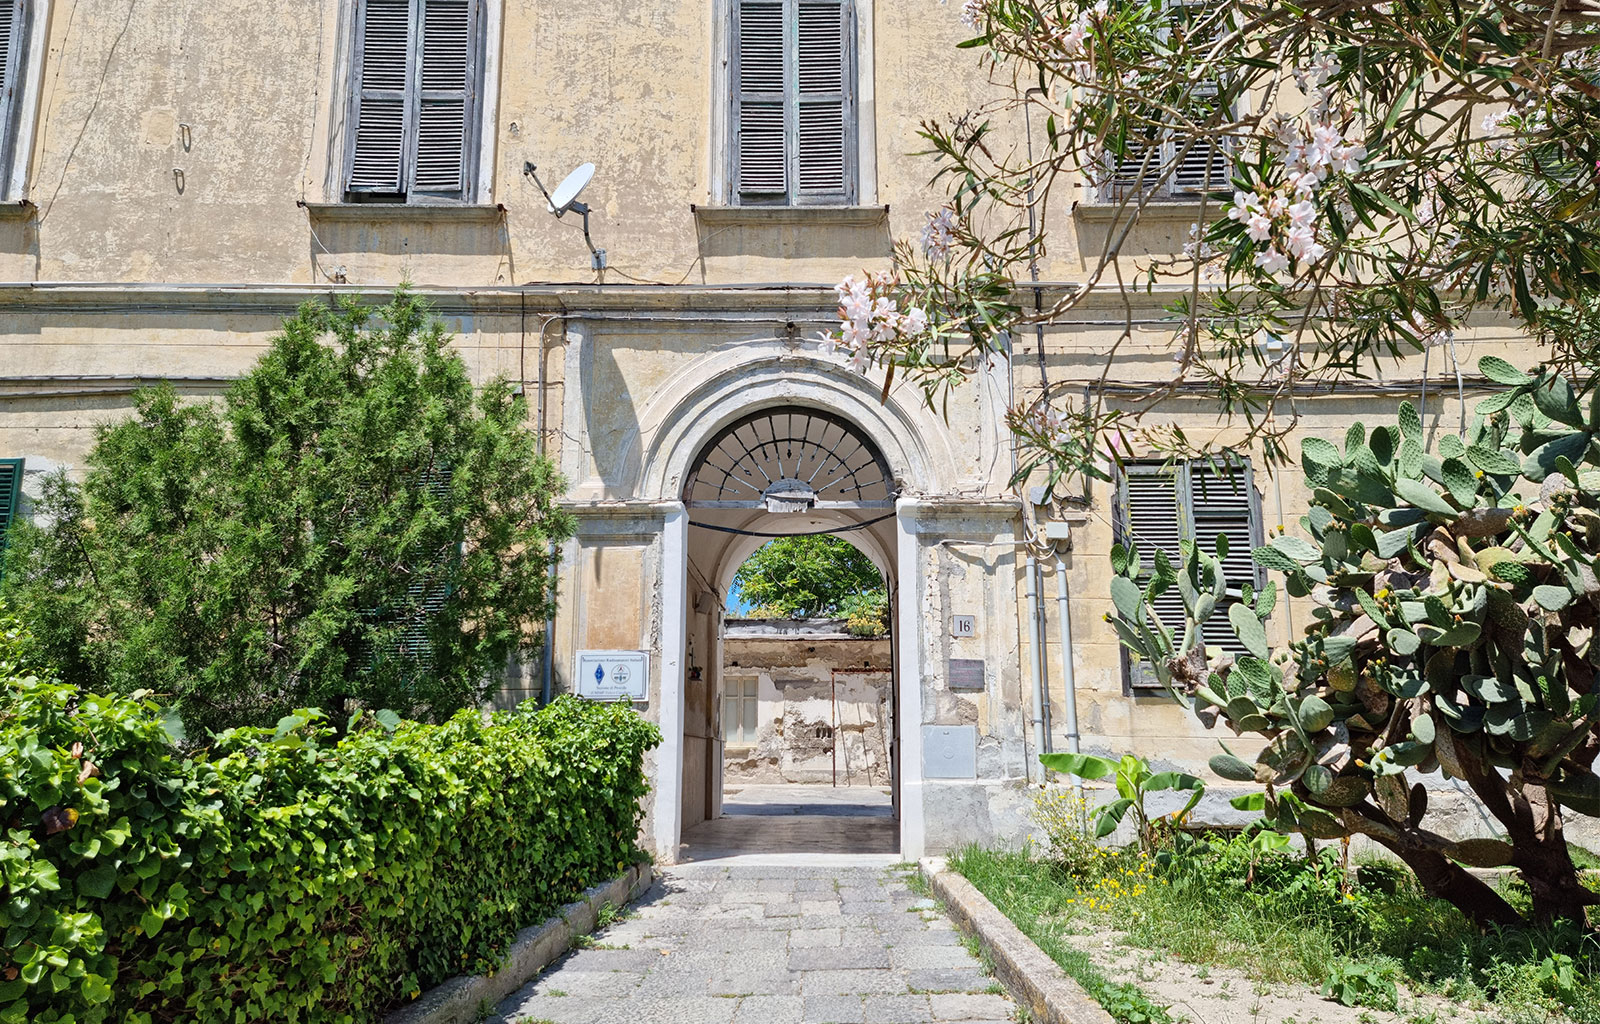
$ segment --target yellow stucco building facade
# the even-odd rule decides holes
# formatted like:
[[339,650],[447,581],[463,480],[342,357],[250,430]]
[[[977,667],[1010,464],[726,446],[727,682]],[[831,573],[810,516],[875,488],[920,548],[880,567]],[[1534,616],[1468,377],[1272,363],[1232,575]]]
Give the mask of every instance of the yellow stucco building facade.
[[[0,458],[21,460],[23,505],[44,471],[79,468],[99,424],[127,414],[137,385],[166,378],[194,400],[213,396],[248,367],[299,302],[382,295],[408,281],[445,317],[474,376],[520,381],[579,525],[564,554],[551,660],[556,690],[582,689],[607,652],[642,652],[637,708],[663,727],[646,830],[657,857],[671,861],[686,830],[720,810],[720,647],[731,575],[766,534],[840,529],[886,573],[892,597],[893,788],[903,857],[1024,835],[1040,745],[1066,747],[1069,676],[1083,748],[1202,770],[1218,739],[1163,695],[1141,688],[1106,622],[1110,547],[1119,528],[1174,539],[1216,527],[1244,540],[1297,519],[1309,496],[1297,475],[1255,472],[1222,490],[1202,471],[1095,486],[1081,507],[1035,510],[1012,486],[1007,409],[1049,383],[1098,381],[1113,340],[1134,320],[1110,375],[1130,403],[1173,374],[1162,290],[1135,299],[1093,295],[1042,337],[1018,337],[1012,359],[983,365],[936,411],[905,385],[881,396],[882,372],[856,373],[820,339],[838,321],[834,285],[845,275],[889,268],[893,239],[915,237],[944,196],[931,188],[919,121],[974,107],[991,96],[953,4],[922,0],[320,0],[294,5],[121,0],[3,0],[9,27],[0,128]],[[1044,302],[1079,285],[1106,238],[1108,218],[1086,185],[1076,203],[1053,206],[1040,278]],[[1389,381],[1301,402],[1296,432],[1340,437],[1354,419],[1384,420],[1416,388],[1420,359],[1385,367]],[[1129,251],[1172,252],[1184,242],[1197,205],[1180,199],[1147,212]],[[1164,410],[1194,436],[1229,432],[1201,388],[1180,389]],[[544,191],[586,162],[596,167],[583,195],[595,264],[577,207],[553,217]],[[1489,350],[1529,359],[1507,329],[1488,322],[1456,342],[1464,367]],[[541,660],[508,675],[501,699],[513,703],[543,688]],[[1436,380],[1426,414],[1452,431],[1457,405]],[[1045,522],[1065,523],[1052,550],[1021,543]],[[1272,621],[1279,640],[1294,628],[1294,607]]]

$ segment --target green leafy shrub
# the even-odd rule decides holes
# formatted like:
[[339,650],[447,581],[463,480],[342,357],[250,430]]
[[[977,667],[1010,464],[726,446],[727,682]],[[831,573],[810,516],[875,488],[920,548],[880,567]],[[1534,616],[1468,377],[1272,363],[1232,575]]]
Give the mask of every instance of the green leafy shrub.
[[61,475],[47,481],[37,523],[18,521],[9,532],[2,588],[36,631],[41,650],[65,681],[95,692],[154,691],[177,708],[195,739],[227,727],[271,724],[298,707],[314,706],[347,715],[352,704],[437,721],[481,702],[510,657],[532,653],[555,599],[550,563],[572,520],[555,503],[564,485],[529,424],[526,402],[502,379],[475,388],[466,364],[425,302],[402,289],[384,306],[305,304],[256,364],[216,402],[183,402],[168,384],[139,392],[136,415],[98,430],[81,487]]
[[295,711],[275,727],[228,730],[205,754],[184,759],[173,746],[158,706],[141,696],[103,697],[29,676],[9,680],[0,698],[0,814],[8,824],[0,860],[6,892],[0,910],[0,1022],[365,1021],[451,975],[497,968],[516,932],[640,858],[636,838],[646,786],[641,759],[660,734],[626,707],[563,699],[546,708],[486,715],[468,710],[437,726],[365,714],[340,740],[321,712]]
[[1063,752],[1040,755],[1039,760],[1048,769],[1088,780],[1112,778],[1119,797],[1097,808],[1095,838],[1101,838],[1112,834],[1131,810],[1141,849],[1148,855],[1155,850],[1155,830],[1146,808],[1146,799],[1149,794],[1162,791],[1186,791],[1191,794],[1186,804],[1168,817],[1175,821],[1182,821],[1204,796],[1204,783],[1197,777],[1179,771],[1153,772],[1148,762],[1132,754],[1125,755],[1117,761],[1090,755]]
[[883,636],[889,631],[887,591],[880,588],[849,595],[840,603],[839,612],[846,621],[846,630],[853,635],[867,637]]
[[[1159,553],[1145,587],[1137,550],[1113,549],[1112,623],[1122,641],[1202,718],[1269,741],[1253,764],[1225,752],[1210,762],[1217,775],[1267,787],[1235,804],[1259,809],[1279,827],[1324,839],[1364,833],[1405,861],[1429,892],[1451,901],[1481,924],[1523,925],[1523,915],[1461,866],[1513,865],[1530,884],[1532,921],[1582,920],[1600,899],[1579,881],[1560,823],[1566,810],[1600,814],[1600,693],[1593,684],[1600,665],[1600,558],[1600,401],[1580,404],[1570,383],[1549,368],[1530,376],[1491,356],[1478,366],[1501,390],[1481,403],[1465,436],[1444,435],[1430,453],[1416,408],[1402,403],[1396,426],[1350,426],[1342,448],[1316,437],[1302,442],[1302,465],[1314,502],[1301,522],[1307,537],[1277,536],[1253,553],[1258,565],[1281,574],[1289,595],[1314,599],[1312,624],[1286,650],[1270,650],[1263,622],[1276,600],[1276,583],[1225,604],[1224,538],[1213,553],[1186,541],[1180,566]],[[1407,771],[1460,778],[1508,837],[1454,841],[1427,828],[1428,792]],[[1222,611],[1247,653],[1235,659],[1201,643],[1200,625]],[[1162,622],[1150,602],[1169,588],[1183,596],[1183,622]]]

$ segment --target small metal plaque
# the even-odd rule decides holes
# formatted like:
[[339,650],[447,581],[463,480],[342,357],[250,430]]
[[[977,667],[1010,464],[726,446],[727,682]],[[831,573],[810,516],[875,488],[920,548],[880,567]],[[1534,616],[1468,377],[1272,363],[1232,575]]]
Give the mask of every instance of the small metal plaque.
[[948,685],[951,690],[972,691],[985,691],[985,662],[981,659],[968,659],[950,658],[948,664]]
[[952,637],[973,637],[976,633],[976,617],[972,615],[952,615],[950,621],[950,629]]
[[644,651],[611,651],[580,651],[577,656],[576,677],[579,695],[591,699],[606,701],[643,701],[647,699],[649,675],[649,653]]
[[924,777],[931,779],[972,779],[976,777],[976,726],[923,726],[923,761]]

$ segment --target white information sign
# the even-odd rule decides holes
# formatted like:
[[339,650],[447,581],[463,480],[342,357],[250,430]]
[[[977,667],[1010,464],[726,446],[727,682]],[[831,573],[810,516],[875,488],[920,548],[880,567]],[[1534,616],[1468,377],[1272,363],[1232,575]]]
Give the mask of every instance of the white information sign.
[[950,622],[950,628],[952,637],[974,637],[976,630],[976,617],[972,615],[952,615]]
[[603,650],[599,651],[581,651],[577,653],[576,678],[579,695],[591,699],[607,701],[643,701],[647,698],[649,674],[649,653],[644,651]]

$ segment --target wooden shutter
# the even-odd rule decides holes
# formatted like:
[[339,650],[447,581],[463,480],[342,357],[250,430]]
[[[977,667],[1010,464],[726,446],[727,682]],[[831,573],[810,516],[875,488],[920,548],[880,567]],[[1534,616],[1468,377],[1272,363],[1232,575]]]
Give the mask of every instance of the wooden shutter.
[[1229,586],[1227,598],[1203,627],[1204,642],[1238,655],[1247,652],[1228,625],[1228,609],[1240,598],[1242,584],[1261,585],[1260,570],[1254,563],[1252,551],[1261,541],[1258,503],[1248,465],[1196,461],[1188,467],[1188,519],[1192,536],[1203,551],[1215,555],[1216,537],[1220,534],[1227,537],[1228,552],[1221,565]]
[[360,0],[352,109],[353,137],[350,146],[347,192],[361,196],[402,201],[416,198],[467,199],[470,187],[470,160],[476,148],[477,84],[480,41],[478,0]]
[[849,59],[852,30],[847,4],[834,0],[801,0],[798,6],[797,33],[797,139],[796,152],[798,193],[802,201],[843,203],[849,201]]
[[[0,555],[3,555],[6,545],[6,537],[12,522],[19,510],[22,480],[24,463],[22,459],[0,459]],[[0,575],[3,575],[4,561],[0,557]]]
[[[1185,149],[1181,140],[1175,139],[1168,142],[1169,162],[1175,162],[1176,166],[1170,182],[1170,190],[1176,194],[1193,195],[1205,192],[1218,192],[1229,188],[1229,150],[1221,141],[1199,140]],[[1202,122],[1209,118],[1216,107],[1218,92],[1215,83],[1203,83],[1192,93],[1193,120]]]
[[[1183,140],[1166,133],[1159,141],[1155,158],[1145,162],[1152,143],[1130,141],[1122,157],[1107,153],[1108,187],[1101,195],[1102,202],[1114,200],[1145,191],[1155,198],[1189,198],[1204,192],[1218,192],[1229,188],[1229,149],[1225,144],[1206,141],[1185,147]],[[1193,121],[1205,122],[1216,107],[1221,91],[1217,81],[1196,82],[1189,97]],[[1170,9],[1173,27],[1181,32],[1193,20],[1204,15],[1206,6],[1198,2],[1177,2]],[[1141,120],[1142,125],[1161,118],[1159,111],[1151,110]]]
[[742,0],[738,6],[736,34],[735,175],[735,191],[740,198],[756,202],[783,201],[789,192],[787,148],[787,83],[785,55],[786,26],[785,3]]
[[735,10],[732,80],[733,195],[742,204],[839,204],[854,200],[853,16],[849,0],[738,0]]
[[[1262,578],[1251,552],[1261,541],[1259,505],[1248,463],[1194,462],[1170,471],[1157,464],[1129,463],[1125,468],[1118,539],[1136,544],[1146,571],[1139,581],[1146,582],[1156,549],[1166,552],[1176,568],[1181,565],[1180,540],[1194,541],[1207,554],[1216,554],[1216,536],[1226,535],[1229,549],[1222,568],[1229,583],[1228,596],[1202,627],[1202,642],[1237,655],[1245,652],[1228,623],[1228,607],[1239,600],[1243,582],[1259,587]],[[1175,586],[1154,600],[1156,612],[1178,639],[1184,627],[1185,613],[1181,596]],[[1154,673],[1124,652],[1129,690],[1159,686]]]
[[[1122,515],[1119,522],[1122,543],[1135,545],[1144,570],[1139,577],[1140,586],[1146,584],[1154,567],[1156,551],[1164,551],[1175,567],[1181,565],[1180,540],[1185,537],[1181,512],[1180,492],[1182,481],[1181,470],[1170,470],[1158,464],[1127,464],[1123,482]],[[1155,610],[1163,625],[1180,635],[1185,621],[1182,599],[1175,585],[1154,600]],[[1133,660],[1131,654],[1124,648],[1127,681],[1131,689],[1159,687],[1159,681],[1148,665]]]
[[458,196],[465,190],[475,97],[476,31],[473,0],[423,0],[421,44],[418,78],[418,114],[413,191]]
[[403,170],[405,152],[413,19],[412,0],[362,0],[360,6],[355,71],[358,76],[354,121],[354,133],[348,187],[351,192],[400,195],[404,191]]
[[[26,0],[0,0],[0,169],[11,166],[10,157],[14,148],[14,129],[17,116],[17,100],[22,88],[24,53],[26,48],[28,5]],[[0,174],[0,192],[4,189],[3,174]]]

